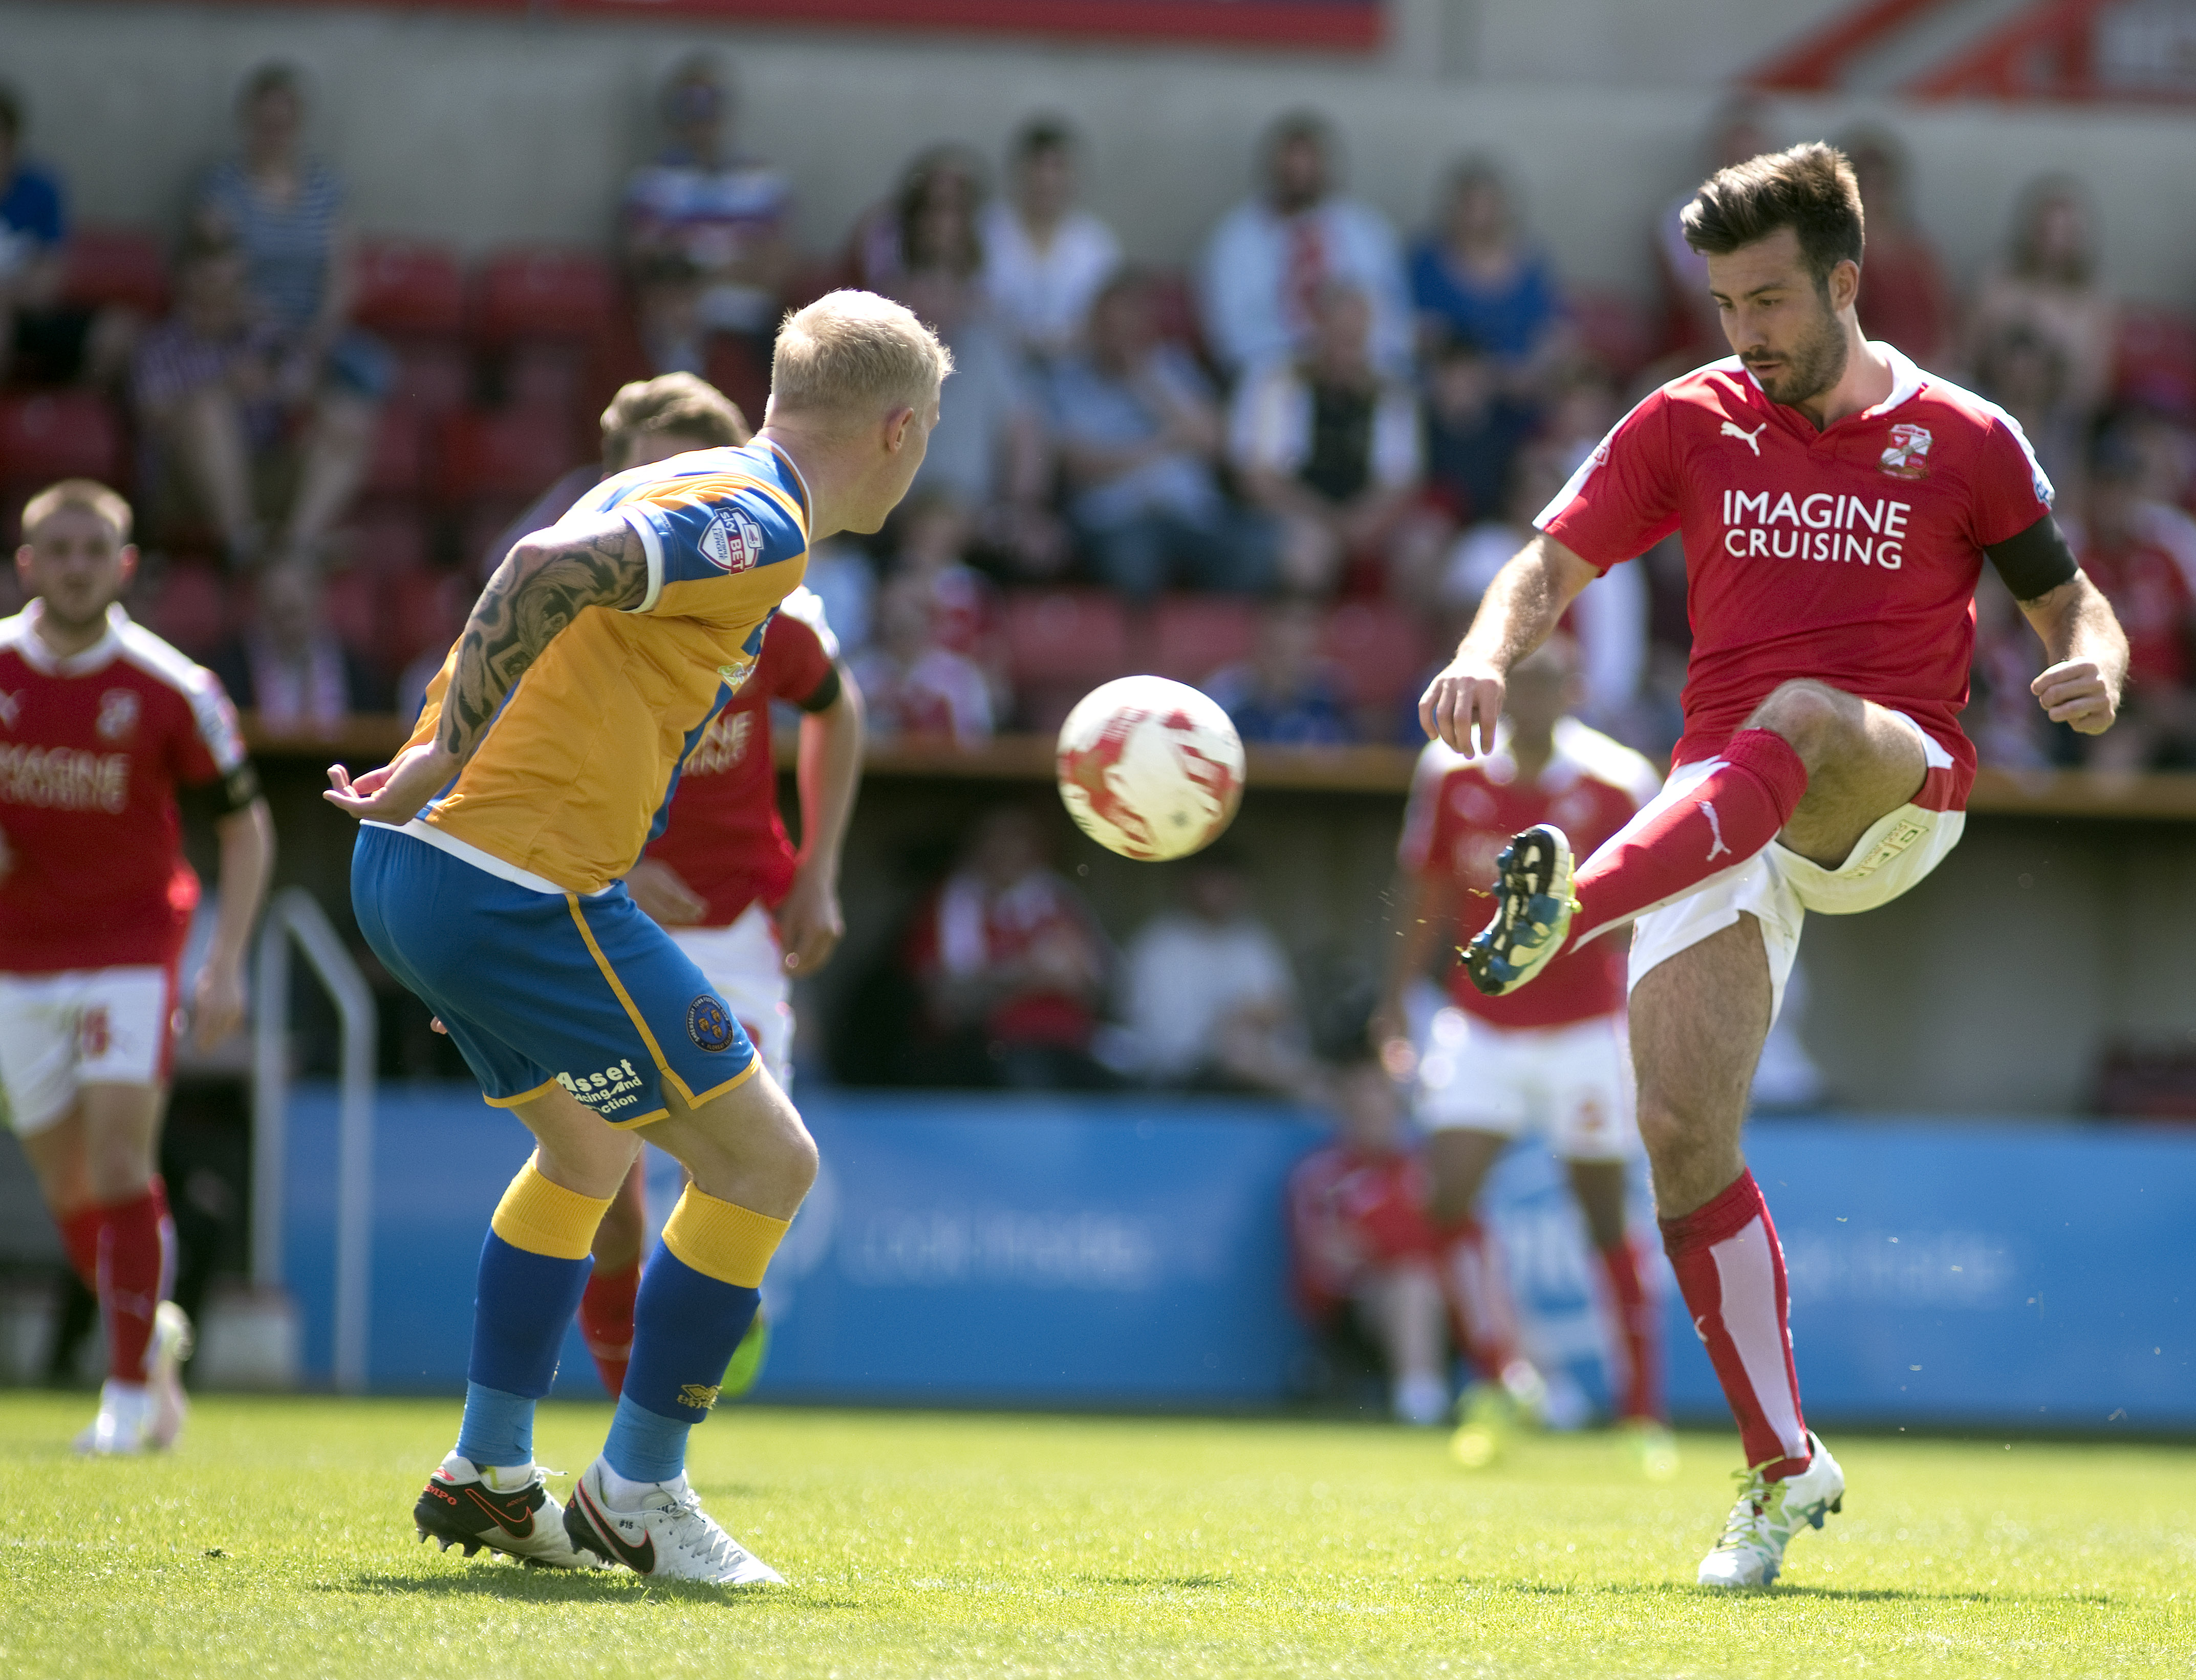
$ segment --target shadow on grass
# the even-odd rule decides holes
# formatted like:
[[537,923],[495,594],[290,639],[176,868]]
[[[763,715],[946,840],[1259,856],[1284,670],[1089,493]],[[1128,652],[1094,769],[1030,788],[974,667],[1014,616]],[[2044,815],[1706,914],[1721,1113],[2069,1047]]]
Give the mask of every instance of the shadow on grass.
[[1709,1598],[1743,1602],[1769,1602],[1795,1598],[1835,1602],[2015,1605],[2079,1603],[2106,1606],[2114,1602],[2108,1593],[2013,1593],[1994,1591],[1958,1591],[1884,1588],[1849,1588],[1788,1583],[1763,1589],[1734,1591],[1705,1587],[1679,1581],[1637,1584],[1571,1584],[1517,1581],[1507,1584],[1475,1582],[1465,1577],[1461,1585],[1535,1596]]
[[458,1572],[367,1572],[323,1585],[321,1591],[346,1594],[493,1598],[535,1602],[637,1605],[656,1600],[745,1608],[865,1609],[861,1602],[812,1596],[797,1588],[725,1588],[696,1582],[645,1579],[625,1572],[529,1569],[499,1565],[469,1568]]

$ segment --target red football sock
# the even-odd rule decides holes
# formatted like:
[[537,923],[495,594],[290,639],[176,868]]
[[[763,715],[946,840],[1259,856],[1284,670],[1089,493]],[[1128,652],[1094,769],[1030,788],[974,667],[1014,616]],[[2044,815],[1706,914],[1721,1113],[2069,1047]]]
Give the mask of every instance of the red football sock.
[[1577,871],[1573,892],[1578,903],[1568,942],[1574,945],[1686,893],[1763,851],[1785,825],[1807,788],[1807,772],[1797,753],[1783,737],[1766,729],[1746,729],[1731,737],[1710,771],[1652,817],[1603,846]]
[[615,1272],[593,1271],[585,1286],[578,1313],[582,1335],[604,1388],[614,1400],[621,1395],[633,1349],[635,1306],[640,1273],[639,1260]]
[[1804,1470],[1812,1457],[1789,1340],[1787,1282],[1783,1253],[1763,1198],[1749,1171],[1743,1174],[1711,1202],[1687,1215],[1660,1222],[1664,1246],[1694,1321],[1738,1423],[1747,1463],[1774,1481]]
[[1598,1252],[1608,1291],[1607,1311],[1626,1373],[1618,1414],[1627,1419],[1661,1420],[1664,1415],[1658,1305],[1647,1288],[1637,1250],[1629,1236],[1611,1247]]
[[142,1385],[146,1380],[146,1359],[167,1264],[160,1199],[151,1188],[128,1201],[108,1204],[103,1210],[107,1221],[101,1241],[96,1288],[108,1338],[109,1376],[117,1382]]
[[1440,1232],[1436,1261],[1457,1342],[1484,1379],[1498,1383],[1519,1356],[1517,1319],[1499,1250],[1482,1224],[1468,1218]]
[[107,1209],[102,1206],[91,1204],[57,1221],[65,1251],[73,1271],[87,1290],[97,1292],[101,1239],[106,1226]]
[[162,1267],[159,1288],[159,1298],[163,1301],[173,1299],[178,1264],[178,1246],[174,1221],[166,1194],[164,1177],[156,1172],[148,1181],[148,1192],[153,1200],[160,1233],[162,1249]]

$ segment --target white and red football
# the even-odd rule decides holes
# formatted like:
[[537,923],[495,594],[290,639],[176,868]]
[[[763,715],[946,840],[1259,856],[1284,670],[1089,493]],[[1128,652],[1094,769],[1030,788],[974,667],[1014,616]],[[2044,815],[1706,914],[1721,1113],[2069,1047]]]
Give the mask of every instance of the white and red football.
[[1228,827],[1240,803],[1246,765],[1243,747],[1231,720],[1214,701],[1193,688],[1156,676],[1141,675],[1109,681],[1084,697],[1068,715],[1059,735],[1055,766],[1061,798],[1078,825],[1095,841],[1122,856],[1141,861],[1162,861],[1188,856],[1211,843]]

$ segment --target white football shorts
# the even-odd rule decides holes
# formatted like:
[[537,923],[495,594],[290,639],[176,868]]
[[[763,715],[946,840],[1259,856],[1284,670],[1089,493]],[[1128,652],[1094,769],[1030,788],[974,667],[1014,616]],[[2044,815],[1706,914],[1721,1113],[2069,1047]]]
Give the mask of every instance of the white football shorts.
[[731,1009],[775,1080],[789,1093],[792,1081],[791,1054],[795,1031],[789,983],[783,968],[782,950],[770,912],[758,901],[728,926],[715,927],[677,927],[668,930],[676,944],[692,960]]
[[[1863,834],[1841,868],[1830,870],[1774,842],[1764,852],[1713,877],[1686,896],[1640,915],[1633,925],[1627,982],[1634,988],[1652,968],[1751,914],[1760,926],[1772,983],[1771,1022],[1777,1018],[1796,955],[1806,911],[1843,915],[1873,909],[1901,896],[1930,874],[1957,844],[1964,828],[1964,812],[1928,810],[1909,803],[1887,815]],[[1661,793],[1632,820],[1634,826],[1685,795],[1716,762],[1709,759],[1673,771]],[[1948,768],[1953,761],[1945,749],[1904,713],[1893,713],[1915,730],[1931,769]]]
[[1496,1028],[1456,1008],[1448,1007],[1434,1016],[1419,1065],[1417,1109],[1419,1122],[1429,1130],[1471,1129],[1511,1138],[1535,1129],[1560,1159],[1576,1161],[1619,1161],[1631,1158],[1639,1152],[1633,1071],[1623,1019],[1615,1014],[1543,1030]]
[[20,1136],[36,1135],[61,1121],[73,1107],[80,1088],[88,1084],[160,1085],[168,1078],[176,1013],[176,975],[161,966],[130,966],[38,974],[0,973],[0,1086],[4,1088],[11,1127]]

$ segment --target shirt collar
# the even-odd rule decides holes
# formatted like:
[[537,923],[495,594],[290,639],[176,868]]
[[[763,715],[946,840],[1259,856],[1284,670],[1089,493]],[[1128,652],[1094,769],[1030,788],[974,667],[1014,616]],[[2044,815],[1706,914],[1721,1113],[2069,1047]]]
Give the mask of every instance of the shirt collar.
[[772,439],[765,439],[766,443],[791,480],[801,505],[804,540],[807,535],[806,528],[813,520],[812,495],[800,469],[790,455]]
[[[1869,348],[1882,355],[1892,367],[1894,386],[1885,401],[1846,419],[1864,419],[1886,414],[1916,396],[1929,382],[1930,376],[1893,345],[1881,341],[1869,341]],[[1773,411],[1784,407],[1768,398],[1754,375],[1740,358],[1734,355],[1719,364],[1743,380],[1751,405]]]
[[78,653],[66,656],[56,655],[38,632],[38,625],[44,612],[43,600],[34,600],[25,606],[26,632],[17,646],[26,663],[43,675],[72,677],[97,670],[110,661],[118,651],[123,631],[131,622],[119,603],[111,603],[106,614],[107,628],[99,639]]

